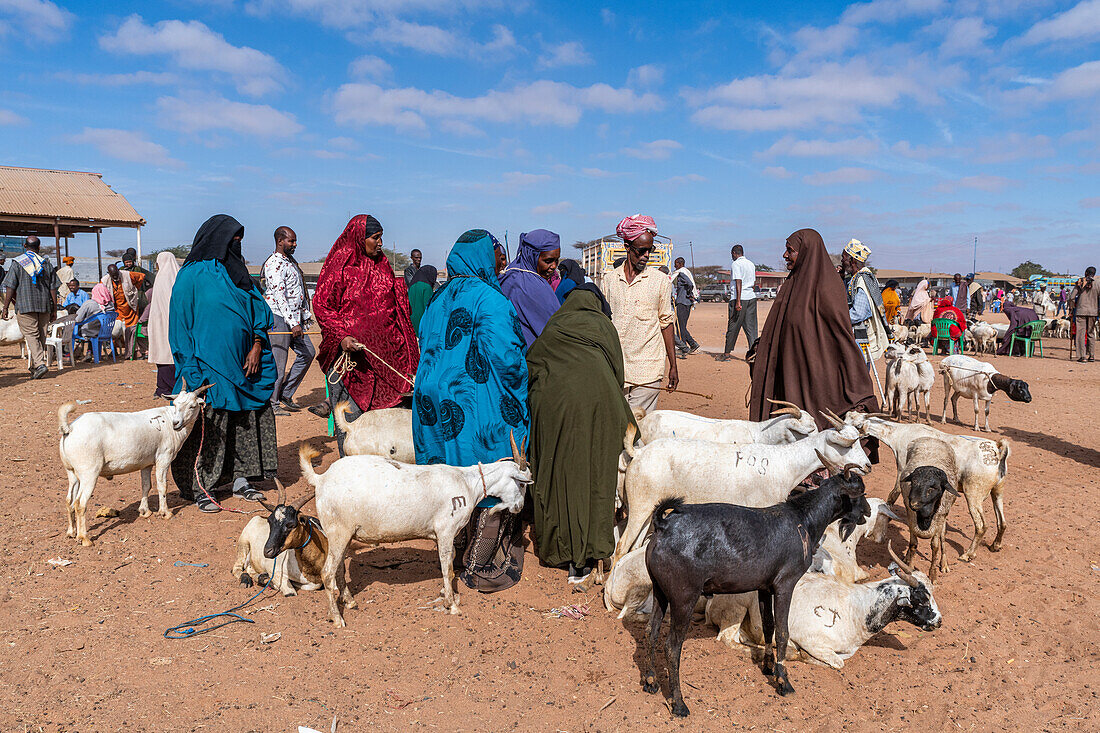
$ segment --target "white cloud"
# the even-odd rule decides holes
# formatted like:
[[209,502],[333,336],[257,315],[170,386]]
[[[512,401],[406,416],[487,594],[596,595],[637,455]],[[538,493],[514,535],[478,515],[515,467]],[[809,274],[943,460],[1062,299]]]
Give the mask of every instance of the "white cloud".
[[852,123],[860,121],[864,109],[891,107],[905,96],[924,101],[935,101],[931,80],[922,79],[924,73],[915,68],[904,72],[876,72],[865,61],[857,59],[844,63],[822,63],[804,75],[762,75],[738,79],[706,90],[684,90],[683,95],[690,105],[699,108],[691,117],[697,124],[724,130],[758,131],[807,127],[827,123]]
[[764,176],[778,180],[783,180],[791,178],[796,174],[781,166],[770,166],[765,168],[761,171]]
[[622,174],[611,172],[603,169],[590,167],[581,169],[581,174],[587,177],[592,178],[603,179],[617,177]]
[[72,13],[47,0],[0,0],[0,36],[5,35],[5,31],[14,31],[39,41],[50,42],[57,41],[65,35],[76,16]]
[[895,23],[900,20],[908,17],[928,15],[935,13],[945,6],[944,0],[873,0],[866,3],[859,3],[848,6],[841,17],[841,22],[856,25],[860,25],[872,23]]
[[348,69],[349,76],[359,79],[378,79],[387,78],[392,72],[392,68],[390,64],[378,56],[370,55],[365,55],[359,57],[350,63]]
[[484,137],[486,134],[483,130],[472,124],[463,120],[444,120],[439,123],[440,130],[455,135],[467,137]]
[[572,126],[578,122],[585,110],[590,109],[619,113],[659,109],[662,105],[660,98],[652,94],[640,94],[628,89],[617,89],[603,83],[581,88],[560,82],[539,81],[505,90],[491,90],[478,97],[461,97],[439,90],[427,91],[415,88],[384,89],[377,85],[368,83],[352,83],[341,86],[333,95],[332,106],[336,121],[341,124],[377,125],[416,130],[427,130],[427,119],[509,123],[522,122],[534,125]]
[[160,97],[156,103],[162,126],[189,134],[196,134],[213,130],[221,130],[263,138],[283,138],[292,136],[304,130],[292,114],[279,111],[269,106],[230,101],[220,96],[192,94],[185,97]]
[[644,160],[665,160],[669,158],[673,152],[683,148],[682,144],[674,140],[666,139],[661,139],[648,142],[632,148],[624,148],[621,152],[625,155]]
[[845,140],[830,141],[826,140],[800,140],[788,135],[777,141],[765,151],[757,154],[761,157],[787,156],[794,157],[861,157],[873,154],[879,148],[878,143],[870,139],[863,137]]
[[802,178],[803,182],[809,185],[819,186],[830,185],[863,183],[871,181],[879,177],[882,174],[878,171],[863,168],[849,167],[844,167],[832,171],[822,172],[807,175]]
[[594,60],[585,50],[582,44],[574,41],[553,45],[547,45],[537,61],[536,68],[546,69],[570,66],[578,66],[591,64]]
[[115,33],[99,37],[100,46],[109,51],[139,55],[167,55],[182,69],[228,74],[242,93],[257,96],[279,90],[284,86],[287,74],[281,64],[270,55],[253,48],[233,46],[220,34],[198,21],[165,20],[151,26],[144,23],[140,16],[132,15],[124,21]]
[[953,181],[946,181],[939,184],[935,187],[936,192],[952,193],[960,189],[971,189],[989,192],[998,192],[1017,184],[1017,181],[1002,176],[988,175],[984,174],[964,177]]
[[507,27],[497,24],[492,27],[493,37],[484,43],[478,43],[465,39],[453,31],[434,25],[428,25],[392,18],[388,22],[375,28],[370,37],[375,43],[407,48],[428,54],[451,57],[465,56],[478,57],[488,54],[503,54],[511,52],[517,45],[514,35]]
[[693,173],[682,175],[674,176],[660,182],[662,184],[668,186],[678,186],[688,183],[705,182],[709,179],[699,174]]
[[615,24],[616,16],[614,12],[608,8],[602,8],[600,12],[601,20],[606,26],[611,27]]
[[118,129],[96,128],[85,127],[81,133],[69,136],[67,140],[72,143],[92,145],[104,155],[121,160],[167,167],[183,167],[183,162],[171,158],[167,148],[147,139],[143,133]]
[[[504,4],[499,0],[247,0],[245,7],[248,12],[259,16],[280,13],[306,16],[330,27],[339,28],[357,27],[376,23],[380,18],[392,17],[401,13],[448,13],[498,7]],[[217,0],[228,2],[233,0]]]
[[163,85],[178,84],[181,80],[177,74],[161,72],[138,71],[129,73],[115,73],[109,74],[58,72],[57,77],[64,80],[79,84],[115,87],[147,85]]
[[1020,133],[1013,132],[1005,135],[987,139],[980,143],[976,162],[983,164],[1001,164],[1026,159],[1052,157],[1056,154],[1050,138],[1045,135],[1028,136]]
[[944,157],[949,155],[953,152],[951,148],[938,147],[923,145],[912,145],[908,140],[902,140],[891,146],[891,151],[903,157],[918,160],[926,160],[936,157]]
[[995,34],[995,28],[986,24],[981,17],[967,17],[954,20],[948,30],[940,47],[940,54],[946,58],[958,56],[972,55],[986,50],[983,44]]
[[1079,204],[1082,208],[1091,209],[1100,208],[1100,197],[1088,197],[1080,200]]
[[647,64],[631,69],[628,74],[627,85],[633,87],[653,87],[661,85],[664,79],[664,72],[662,67],[651,64]]
[[351,138],[343,136],[339,136],[328,139],[328,144],[330,147],[349,152],[356,151],[360,148],[360,144],[355,140]]
[[797,56],[801,59],[809,59],[827,57],[834,57],[850,48],[856,41],[859,31],[856,26],[845,24],[837,24],[824,28],[810,26],[804,27],[794,33],[794,43],[797,49]]
[[531,214],[536,216],[543,215],[564,213],[568,211],[572,208],[572,203],[568,201],[561,201],[556,203],[536,206],[531,209]]
[[1084,0],[1071,9],[1037,23],[1022,36],[1021,42],[1025,44],[1039,44],[1060,41],[1081,41],[1090,40],[1100,36],[1100,0]]
[[29,121],[20,115],[5,109],[0,109],[0,125],[21,125],[26,123]]

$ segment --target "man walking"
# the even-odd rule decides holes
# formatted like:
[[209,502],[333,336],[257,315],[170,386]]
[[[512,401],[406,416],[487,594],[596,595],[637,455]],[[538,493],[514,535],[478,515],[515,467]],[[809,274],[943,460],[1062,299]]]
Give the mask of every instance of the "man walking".
[[683,356],[696,353],[701,347],[688,331],[688,321],[695,304],[698,300],[698,293],[693,275],[687,267],[684,258],[678,257],[674,263],[676,269],[672,274],[672,281],[674,292],[674,300],[678,330],[676,345]]
[[[264,263],[263,274],[265,285],[264,297],[274,316],[274,325],[269,339],[277,371],[277,375],[271,399],[276,416],[285,416],[302,408],[294,400],[294,396],[316,354],[315,348],[310,339],[304,332],[304,324],[311,318],[303,274],[293,255],[297,245],[296,234],[290,227],[280,226],[274,231],[275,251]],[[290,349],[295,352],[295,360],[290,370],[286,369]]]
[[742,330],[747,338],[746,348],[750,348],[757,338],[757,302],[754,290],[755,280],[755,265],[744,255],[742,245],[734,245],[731,249],[732,262],[731,267],[730,300],[728,308],[728,321],[724,352],[715,359],[725,361],[731,358],[739,334]]
[[1076,346],[1078,357],[1077,362],[1093,362],[1095,355],[1095,341],[1100,335],[1098,327],[1098,296],[1100,296],[1100,289],[1095,282],[1096,267],[1090,266],[1085,270],[1084,277],[1080,278],[1075,285],[1071,298],[1075,305],[1076,339]]
[[42,379],[47,373],[45,345],[46,337],[46,328],[55,316],[57,292],[61,284],[49,259],[40,255],[40,239],[32,234],[24,240],[24,253],[14,259],[2,282],[3,292],[3,303],[0,309],[0,320],[7,320],[10,304],[14,298],[18,325],[25,339],[30,356],[32,379]]
[[422,260],[422,252],[418,249],[413,249],[410,254],[411,263],[405,267],[403,273],[405,281],[407,287],[411,285],[414,276],[421,266]]
[[629,404],[649,412],[656,408],[667,359],[668,389],[673,391],[678,384],[678,374],[674,350],[674,320],[671,283],[668,277],[647,266],[655,248],[654,239],[657,229],[653,218],[639,214],[625,218],[618,224],[617,231],[627,248],[626,260],[606,277],[605,294],[613,313],[612,319],[620,338],[624,360],[625,375],[624,393]]

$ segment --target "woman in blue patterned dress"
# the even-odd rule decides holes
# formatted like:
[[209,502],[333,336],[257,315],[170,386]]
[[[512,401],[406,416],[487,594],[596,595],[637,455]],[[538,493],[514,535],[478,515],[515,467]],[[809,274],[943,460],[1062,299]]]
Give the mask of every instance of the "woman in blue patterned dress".
[[[527,405],[528,373],[525,357],[525,342],[513,306],[502,293],[495,272],[495,238],[485,230],[476,229],[465,232],[455,244],[446,262],[448,281],[431,299],[419,325],[421,356],[414,387],[413,439],[418,463],[469,466],[512,457],[511,438],[520,446],[526,442],[529,422]],[[523,550],[520,517],[495,510],[496,498],[480,502],[459,544],[465,570],[459,575],[468,586],[485,592],[507,588],[518,582],[522,570]]]

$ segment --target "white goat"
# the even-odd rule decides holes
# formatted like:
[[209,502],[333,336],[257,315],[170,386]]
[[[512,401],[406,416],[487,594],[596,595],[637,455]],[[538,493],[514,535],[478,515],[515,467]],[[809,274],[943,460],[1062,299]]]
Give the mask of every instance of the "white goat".
[[935,371],[923,349],[919,346],[914,344],[906,348],[904,359],[913,365],[916,370],[916,379],[906,398],[906,404],[912,418],[914,407],[916,414],[916,419],[920,419],[921,404],[923,400],[925,414],[924,422],[931,425],[930,412],[930,401],[931,391],[935,381]]
[[518,513],[522,509],[526,487],[534,482],[523,452],[512,440],[513,459],[461,468],[444,465],[408,465],[377,456],[349,456],[336,460],[325,474],[316,474],[310,461],[318,452],[306,444],[300,448],[300,464],[306,480],[315,487],[318,515],[329,541],[328,554],[322,569],[322,578],[329,600],[332,619],[337,628],[346,626],[338,602],[351,609],[356,605],[345,581],[343,560],[351,539],[366,543],[397,542],[415,539],[432,539],[436,541],[444,584],[442,594],[451,614],[461,613],[453,586],[454,538],[469,520],[477,503],[490,495],[502,500],[489,511]]
[[821,468],[837,472],[853,468],[864,475],[870,471],[869,460],[859,444],[859,433],[834,417],[829,419],[839,428],[822,431],[795,443],[784,445],[732,445],[709,441],[663,438],[636,449],[628,444],[626,450],[635,456],[627,468],[624,484],[628,521],[616,547],[615,561],[622,557],[642,539],[653,510],[659,502],[672,496],[682,496],[688,503],[723,502],[752,507],[765,507],[785,501],[789,493],[800,481]]
[[816,422],[810,413],[802,411],[794,403],[769,400],[781,408],[772,412],[771,418],[758,422],[743,420],[726,420],[707,418],[685,412],[669,410],[659,410],[637,417],[639,435],[643,443],[647,444],[661,438],[698,439],[721,443],[752,443],[774,445],[793,443],[817,432]]
[[977,352],[980,353],[993,353],[996,347],[997,331],[995,327],[983,321],[977,321],[971,325],[970,330],[973,335]]
[[[868,640],[893,621],[904,620],[926,631],[934,630],[942,624],[942,618],[933,596],[931,582],[924,574],[913,570],[894,555],[891,547],[890,553],[896,560],[890,567],[891,578],[864,584],[848,582],[827,573],[806,572],[795,587],[788,616],[789,648],[798,651],[803,660],[820,663],[838,669]],[[706,621],[719,629],[718,639],[732,647],[762,648],[764,643],[757,593],[714,595],[706,604]]]
[[1004,391],[1008,397],[1014,401],[1030,403],[1031,397],[1027,383],[1021,380],[1007,377],[1001,374],[992,365],[964,355],[957,354],[946,357],[941,361],[939,370],[944,380],[944,404],[941,422],[946,422],[947,405],[950,400],[954,419],[958,423],[957,400],[961,396],[973,399],[975,415],[974,422],[974,430],[979,430],[979,402],[985,402],[985,425],[981,430],[989,432],[989,411],[993,394],[999,390]]
[[856,427],[864,434],[875,437],[887,445],[894,453],[897,467],[896,483],[887,499],[891,505],[900,495],[903,470],[910,444],[919,438],[926,437],[938,438],[948,444],[954,452],[958,471],[959,488],[965,499],[976,531],[969,547],[959,559],[967,563],[973,558],[987,527],[982,505],[986,497],[991,497],[997,525],[997,534],[990,546],[992,552],[1000,551],[1006,526],[1003,507],[1003,489],[1007,471],[1007,461],[1011,453],[1009,441],[1002,439],[996,441],[970,436],[958,436],[945,433],[929,426],[914,424],[903,424],[884,420],[879,417],[851,411],[844,417],[847,423]]
[[347,401],[335,405],[334,416],[336,423],[345,435],[343,445],[344,455],[376,455],[390,458],[398,462],[412,464],[416,463],[412,434],[412,411],[408,409],[394,408],[367,411],[351,422],[346,420],[349,407]]
[[165,518],[172,516],[166,501],[167,475],[171,462],[187,438],[204,404],[202,395],[211,385],[189,392],[185,388],[170,405],[132,413],[104,412],[84,413],[69,424],[69,416],[76,406],[74,402],[65,403],[58,410],[61,462],[68,475],[67,512],[69,537],[76,537],[86,547],[94,544],[87,534],[85,511],[98,477],[103,476],[108,478],[141,470],[142,494],[138,512],[143,517],[151,515],[148,500],[151,487],[151,474],[155,469],[161,514]]
[[831,574],[847,582],[858,582],[867,578],[869,574],[859,565],[856,555],[856,548],[860,540],[866,537],[877,543],[884,542],[890,519],[899,520],[898,516],[884,500],[868,497],[866,500],[870,507],[870,513],[864,524],[857,525],[847,540],[840,540],[839,523],[835,522],[827,527],[820,546],[828,555],[831,562]]
[[645,561],[645,552],[649,542],[644,542],[641,546],[624,555],[612,568],[606,576],[603,586],[603,596],[605,607],[608,611],[619,611],[618,618],[622,619],[630,615],[649,615],[652,611],[652,582]]
[[[912,410],[910,398],[916,391],[919,378],[917,366],[906,356],[906,350],[899,349],[898,353],[886,353],[887,361],[885,389],[884,393],[886,410],[900,420],[903,406],[908,406],[912,417]],[[920,351],[919,346],[911,346],[910,348]]]
[[0,345],[8,345],[20,343],[24,340],[24,336],[18,325],[14,312],[13,311],[9,318],[5,320],[0,320]]

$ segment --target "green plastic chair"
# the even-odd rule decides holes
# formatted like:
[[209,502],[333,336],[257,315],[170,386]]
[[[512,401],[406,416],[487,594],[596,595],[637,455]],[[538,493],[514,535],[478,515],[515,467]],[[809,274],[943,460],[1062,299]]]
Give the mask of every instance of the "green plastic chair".
[[[1037,344],[1039,348],[1039,356],[1043,357],[1041,335],[1046,325],[1045,321],[1039,320],[1027,323],[1014,331],[1011,339],[1008,353],[1012,356],[1016,341],[1020,339],[1024,344],[1025,356],[1030,358],[1033,354],[1034,346]],[[1021,335],[1025,331],[1030,335],[1026,336]]]
[[[933,342],[932,347],[932,354],[938,353],[938,345],[941,340],[947,342],[949,349],[949,354],[963,353],[961,330],[959,336],[952,338],[950,334],[950,327],[960,328],[958,324],[954,319],[946,318],[935,318],[933,321],[933,327],[936,333],[936,337]],[[958,349],[956,352],[955,347],[956,341],[958,345]]]

